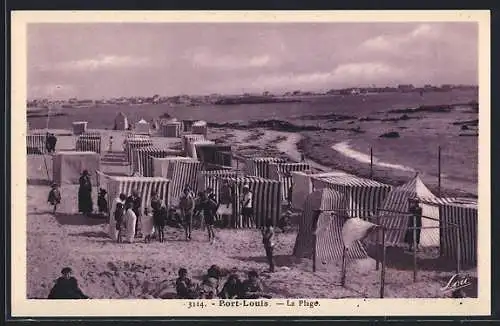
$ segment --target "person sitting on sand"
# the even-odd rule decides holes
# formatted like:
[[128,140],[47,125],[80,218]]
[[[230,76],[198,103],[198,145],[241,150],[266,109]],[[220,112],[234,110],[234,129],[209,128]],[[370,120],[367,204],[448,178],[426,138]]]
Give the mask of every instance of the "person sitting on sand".
[[225,299],[237,299],[242,297],[243,295],[243,284],[236,273],[232,273],[228,278],[222,289],[222,290],[219,295],[220,298]]
[[191,231],[192,227],[193,213],[195,208],[195,204],[194,199],[192,196],[189,188],[185,187],[183,193],[180,198],[179,202],[179,206],[181,214],[183,220],[183,224],[185,231],[185,235],[186,241],[191,240]]
[[187,269],[183,268],[180,268],[178,272],[179,277],[176,280],[176,289],[177,297],[180,299],[195,299],[196,297],[195,284],[188,277],[188,273]]
[[48,296],[48,299],[89,299],[89,297],[83,293],[79,287],[76,279],[72,275],[72,268],[66,267],[61,270],[62,276],[57,279],[55,283]]
[[204,277],[201,285],[200,294],[201,298],[206,299],[211,299],[216,298],[219,293],[220,277],[220,269],[217,265],[213,265],[208,269],[207,273]]
[[108,202],[107,201],[106,196],[107,192],[106,190],[101,188],[99,191],[97,203],[98,207],[98,211],[101,216],[108,216],[109,212]]
[[263,293],[263,286],[261,281],[259,278],[258,272],[254,270],[248,271],[248,277],[243,283],[243,298],[248,299],[256,299],[264,297],[265,298],[270,298],[270,296]]
[[55,214],[57,209],[58,204],[60,204],[61,200],[61,194],[59,190],[58,185],[55,183],[53,183],[51,187],[51,189],[48,196],[48,203],[53,206],[53,214]]
[[125,242],[129,243],[133,243],[135,237],[136,231],[137,216],[136,215],[133,209],[133,203],[129,196],[125,203],[125,209],[124,222],[126,226],[125,241]]

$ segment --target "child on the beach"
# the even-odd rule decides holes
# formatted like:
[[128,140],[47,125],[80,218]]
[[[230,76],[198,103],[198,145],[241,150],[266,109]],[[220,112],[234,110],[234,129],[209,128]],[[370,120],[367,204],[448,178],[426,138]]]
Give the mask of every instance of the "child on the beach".
[[109,145],[108,152],[112,152],[113,142],[113,136],[110,136],[109,141]]
[[51,187],[51,189],[48,196],[48,203],[53,206],[53,214],[55,214],[57,209],[57,205],[60,204],[61,200],[61,194],[59,190],[58,185],[55,183],[53,183]]

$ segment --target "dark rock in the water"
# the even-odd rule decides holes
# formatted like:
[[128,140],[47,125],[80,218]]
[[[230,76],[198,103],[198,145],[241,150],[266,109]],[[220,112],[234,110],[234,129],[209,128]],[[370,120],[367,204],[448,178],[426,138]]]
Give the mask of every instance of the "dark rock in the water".
[[401,135],[397,132],[393,131],[391,132],[385,133],[380,135],[379,137],[384,138],[399,138],[400,136]]
[[454,125],[461,125],[474,126],[478,126],[479,119],[475,119],[473,120],[458,121],[451,123]]
[[461,130],[469,130],[468,126],[466,125],[462,125],[461,128]]
[[478,137],[478,133],[460,133],[459,136],[466,137],[466,136],[469,137]]
[[370,121],[379,121],[381,120],[377,118],[367,117],[362,117],[357,120],[361,122]]
[[354,124],[354,121],[351,121],[346,124]]

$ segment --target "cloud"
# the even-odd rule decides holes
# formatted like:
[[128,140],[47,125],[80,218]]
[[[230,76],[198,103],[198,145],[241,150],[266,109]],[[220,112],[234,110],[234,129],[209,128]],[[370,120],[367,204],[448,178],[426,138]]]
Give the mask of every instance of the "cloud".
[[271,64],[271,57],[268,55],[243,56],[225,55],[217,55],[207,51],[202,50],[192,54],[187,56],[187,57],[195,67],[213,68],[222,69],[234,69],[257,68],[265,67]]
[[149,65],[149,60],[145,58],[141,58],[128,56],[102,55],[93,59],[85,59],[69,61],[53,64],[46,64],[37,66],[38,70],[45,71],[59,70],[60,71],[92,71],[102,69],[112,68],[143,67]]
[[361,45],[362,48],[370,50],[381,51],[393,51],[410,45],[415,42],[423,40],[429,40],[438,38],[439,34],[439,30],[438,27],[427,24],[420,24],[415,28],[407,34],[399,35],[380,35],[369,39],[364,41]]

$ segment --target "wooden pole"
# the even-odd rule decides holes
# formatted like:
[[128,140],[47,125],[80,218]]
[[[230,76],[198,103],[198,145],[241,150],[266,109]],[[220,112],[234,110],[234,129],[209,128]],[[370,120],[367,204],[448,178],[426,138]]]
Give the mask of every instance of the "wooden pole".
[[441,197],[441,146],[438,146],[438,197]]
[[412,218],[413,218],[413,231],[412,229],[413,235],[413,282],[416,282],[417,280],[417,238],[416,240],[417,235],[416,220],[417,220],[416,215],[415,213]]
[[373,178],[373,149],[374,148],[370,147],[370,178]]
[[313,253],[313,272],[316,272],[316,234],[315,236],[314,240]]
[[346,256],[347,248],[344,246],[343,250],[342,263],[341,281],[341,285],[344,287],[345,286],[346,274]]
[[460,239],[459,226],[457,225],[455,229],[456,229],[456,252],[457,260],[456,273],[459,274],[461,269],[461,258],[460,243]]
[[[380,249],[380,243],[381,245],[380,236],[380,232],[377,231],[376,240],[376,270],[379,270],[380,258],[379,259]],[[378,212],[377,213],[377,225],[380,225],[380,218]],[[382,242],[384,241],[383,239]],[[384,234],[383,232],[382,234]]]
[[381,278],[380,297],[380,298],[384,298],[385,283],[385,279],[386,259],[386,255],[385,236],[385,229],[386,228],[382,227],[382,263]]

